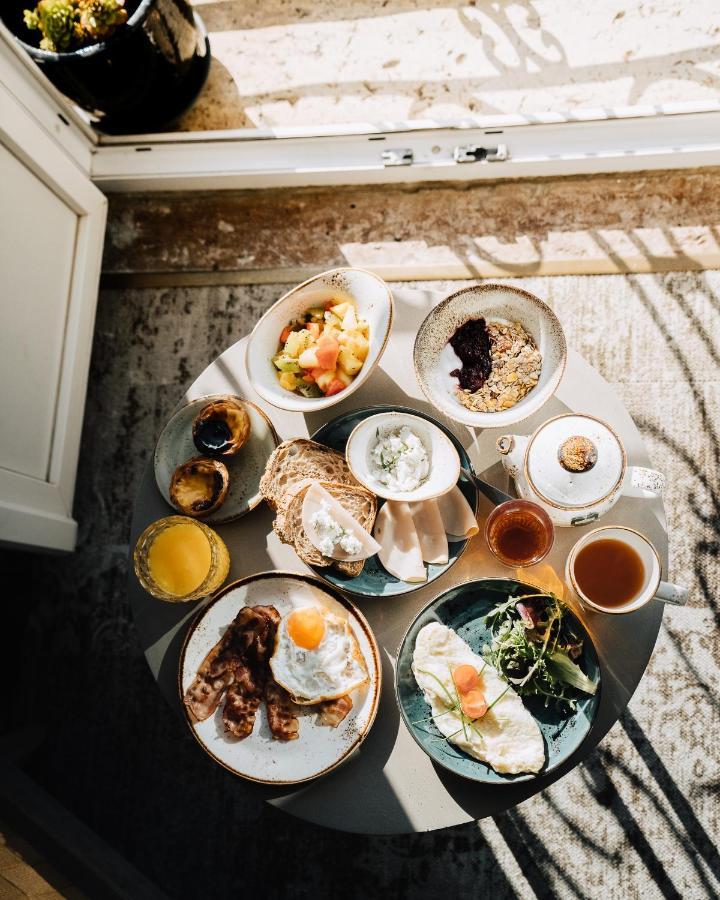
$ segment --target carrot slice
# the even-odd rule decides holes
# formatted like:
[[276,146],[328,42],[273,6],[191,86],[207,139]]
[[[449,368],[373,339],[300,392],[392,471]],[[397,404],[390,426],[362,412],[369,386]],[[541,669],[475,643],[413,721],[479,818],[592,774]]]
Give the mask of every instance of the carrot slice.
[[471,719],[476,719],[481,717],[487,712],[487,703],[481,690],[474,689],[461,696],[461,708],[463,713]]
[[453,680],[458,690],[462,694],[467,693],[477,687],[479,679],[478,671],[472,666],[468,664],[463,664],[455,668],[452,673]]
[[285,326],[280,335],[279,340],[280,344],[284,345],[288,338],[292,330],[289,326]]

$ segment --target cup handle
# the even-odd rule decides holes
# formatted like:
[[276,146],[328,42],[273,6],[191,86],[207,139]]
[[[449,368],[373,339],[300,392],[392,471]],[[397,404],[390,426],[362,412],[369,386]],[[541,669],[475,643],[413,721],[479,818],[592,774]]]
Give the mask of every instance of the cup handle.
[[656,470],[638,466],[632,466],[628,468],[625,482],[622,493],[627,496],[646,498],[663,495],[666,481],[665,476]]
[[670,583],[661,581],[657,592],[654,598],[671,605],[682,606],[686,605],[689,595],[688,590],[684,587]]

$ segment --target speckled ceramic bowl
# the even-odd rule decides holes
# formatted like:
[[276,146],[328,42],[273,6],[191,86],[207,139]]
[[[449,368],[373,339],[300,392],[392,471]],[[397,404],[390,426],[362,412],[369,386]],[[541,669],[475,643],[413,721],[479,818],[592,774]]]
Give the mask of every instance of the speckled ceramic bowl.
[[[409,502],[418,502],[437,497],[450,491],[460,476],[460,459],[457,451],[447,434],[427,419],[395,410],[382,412],[359,421],[348,438],[346,448],[346,459],[353,476],[366,488],[384,499]],[[417,435],[425,448],[428,457],[430,469],[427,477],[414,489],[405,491],[393,490],[378,480],[371,458],[371,451],[379,439],[377,434],[385,434],[387,429],[394,431],[406,426]]]
[[[372,272],[355,268],[339,268],[318,275],[294,288],[282,297],[266,312],[253,329],[247,345],[246,364],[248,376],[254,388],[263,399],[281,409],[306,412],[327,408],[345,399],[367,380],[382,355],[390,335],[393,316],[393,296],[387,284]],[[337,394],[327,397],[307,398],[280,387],[278,375],[271,358],[277,353],[279,336],[285,326],[312,307],[322,305],[330,299],[355,301],[358,315],[369,323],[369,352],[363,366],[350,385]]]
[[[562,326],[552,310],[536,296],[518,287],[494,284],[483,284],[458,291],[439,303],[428,315],[419,328],[414,347],[414,362],[417,379],[428,400],[438,409],[454,420],[472,427],[487,428],[504,427],[527,418],[545,404],[556,391],[564,371],[567,353],[566,343]],[[468,321],[479,318],[507,322],[519,322],[534,339],[542,357],[542,367],[539,382],[528,394],[511,408],[495,412],[479,412],[468,409],[455,397],[458,380],[449,373],[462,364],[448,342],[458,328]]]

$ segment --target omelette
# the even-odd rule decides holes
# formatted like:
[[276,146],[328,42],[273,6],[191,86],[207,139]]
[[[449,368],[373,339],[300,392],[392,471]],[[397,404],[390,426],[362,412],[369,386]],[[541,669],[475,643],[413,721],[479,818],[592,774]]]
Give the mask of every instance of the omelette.
[[[423,627],[417,635],[412,662],[413,673],[431,710],[434,724],[447,740],[471,756],[490,765],[497,773],[514,774],[539,771],[545,763],[544,741],[537,723],[513,689],[497,675],[497,671],[471,650],[467,643],[451,629],[439,623],[432,623]],[[471,666],[481,673],[480,681],[488,709],[483,715],[472,720],[472,728],[466,715],[464,728],[460,709],[454,709],[451,699],[457,696],[452,672],[461,666]]]

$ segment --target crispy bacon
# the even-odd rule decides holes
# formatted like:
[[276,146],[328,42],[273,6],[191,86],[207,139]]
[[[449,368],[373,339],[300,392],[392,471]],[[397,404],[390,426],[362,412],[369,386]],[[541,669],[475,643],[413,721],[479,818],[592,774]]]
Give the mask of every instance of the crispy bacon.
[[234,681],[227,690],[223,712],[223,720],[225,731],[238,739],[242,739],[250,735],[253,730],[257,711],[262,697],[262,693],[247,693],[241,681]]
[[318,724],[336,728],[342,722],[352,709],[354,703],[348,694],[334,700],[324,702],[317,704],[316,708],[318,712],[318,716],[317,720]]
[[239,738],[246,737],[251,733],[268,674],[268,660],[274,645],[275,632],[281,616],[273,606],[242,607],[221,639],[207,655],[183,699],[195,721],[203,721],[215,712],[225,692],[227,693],[223,717],[226,731]]
[[266,711],[268,722],[273,738],[283,741],[296,740],[299,735],[299,722],[294,713],[294,705],[287,691],[278,684],[271,676],[267,682],[265,688]]

